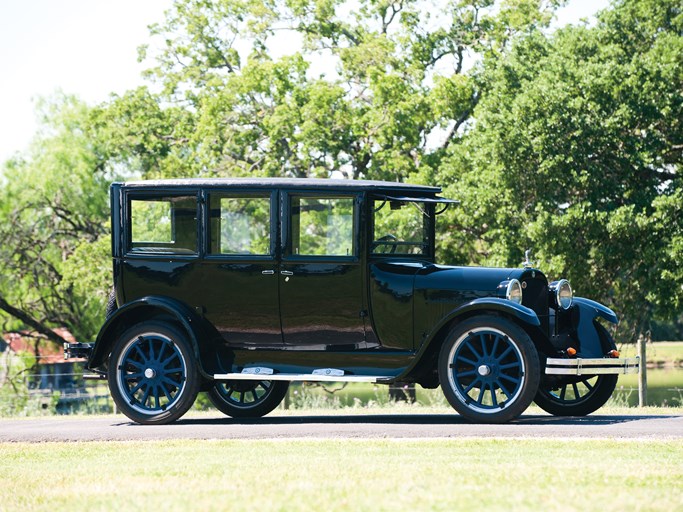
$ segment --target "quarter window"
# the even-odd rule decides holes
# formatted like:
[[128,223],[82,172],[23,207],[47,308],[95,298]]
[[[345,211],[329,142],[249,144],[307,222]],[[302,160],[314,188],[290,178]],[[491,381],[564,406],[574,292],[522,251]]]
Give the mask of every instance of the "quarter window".
[[145,252],[169,254],[195,254],[197,250],[197,197],[161,197],[138,199],[131,199],[130,204],[130,243],[129,250],[133,252]]
[[210,253],[224,255],[270,255],[270,197],[224,197],[212,195],[210,199],[210,208],[211,212],[210,223],[211,234],[210,241]]
[[293,197],[291,207],[291,221],[292,245],[291,250],[293,255],[320,256],[351,256],[355,255],[354,234],[354,197],[338,198]]

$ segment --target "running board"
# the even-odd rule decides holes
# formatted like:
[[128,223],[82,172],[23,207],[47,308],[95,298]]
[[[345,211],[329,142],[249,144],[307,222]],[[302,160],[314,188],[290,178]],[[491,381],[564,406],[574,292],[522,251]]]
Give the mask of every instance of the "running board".
[[374,383],[391,381],[395,378],[391,376],[346,375],[341,370],[328,369],[316,370],[309,374],[298,374],[274,373],[272,369],[264,368],[247,368],[241,373],[214,374],[213,379],[219,381],[246,380],[269,381],[287,381],[292,382],[296,381],[307,382],[367,382]]

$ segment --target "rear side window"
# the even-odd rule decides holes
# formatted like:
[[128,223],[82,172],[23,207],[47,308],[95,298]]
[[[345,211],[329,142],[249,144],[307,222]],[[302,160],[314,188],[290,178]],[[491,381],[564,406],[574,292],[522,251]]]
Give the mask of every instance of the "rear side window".
[[129,252],[142,253],[183,254],[197,254],[197,200],[196,196],[177,197],[134,198],[130,200],[129,215],[130,237],[129,235]]
[[270,211],[270,197],[229,197],[217,195],[210,195],[210,254],[227,255],[269,255],[271,246]]

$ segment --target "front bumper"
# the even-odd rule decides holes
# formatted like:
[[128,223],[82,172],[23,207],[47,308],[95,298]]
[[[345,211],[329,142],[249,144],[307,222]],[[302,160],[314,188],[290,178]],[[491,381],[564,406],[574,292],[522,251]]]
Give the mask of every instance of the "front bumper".
[[546,364],[545,373],[553,375],[586,375],[609,374],[629,374],[638,373],[639,369],[639,357],[631,358],[576,358],[572,359],[552,358],[547,359]]

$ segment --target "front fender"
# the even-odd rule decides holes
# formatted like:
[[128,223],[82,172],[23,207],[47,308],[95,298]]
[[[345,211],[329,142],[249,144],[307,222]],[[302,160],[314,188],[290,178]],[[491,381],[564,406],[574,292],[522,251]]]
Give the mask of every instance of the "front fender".
[[597,302],[585,298],[575,297],[571,310],[572,326],[579,345],[579,356],[585,358],[593,358],[604,357],[609,347],[603,346],[606,341],[602,340],[595,323],[596,318],[602,318],[607,321],[614,324],[618,324],[618,317],[611,309]]
[[193,310],[182,302],[172,298],[163,296],[146,296],[123,305],[108,317],[98,334],[92,353],[87,364],[88,369],[94,369],[104,364],[117,337],[133,324],[147,320],[159,315],[170,317],[184,329],[192,346],[201,373],[206,377],[210,377],[209,373],[204,371],[202,363],[202,352],[199,340],[205,339],[207,334],[203,319]]
[[443,328],[454,320],[470,313],[478,311],[494,311],[510,315],[528,325],[536,327],[540,326],[540,320],[533,310],[505,299],[492,297],[486,297],[473,300],[457,307],[444,316],[426,338],[424,345],[428,345],[441,332]]

